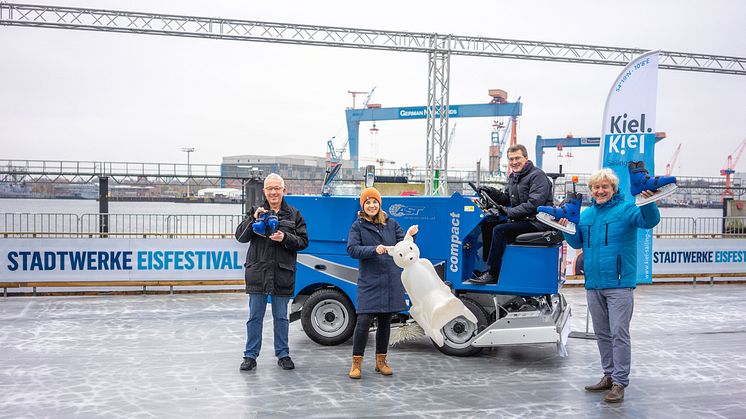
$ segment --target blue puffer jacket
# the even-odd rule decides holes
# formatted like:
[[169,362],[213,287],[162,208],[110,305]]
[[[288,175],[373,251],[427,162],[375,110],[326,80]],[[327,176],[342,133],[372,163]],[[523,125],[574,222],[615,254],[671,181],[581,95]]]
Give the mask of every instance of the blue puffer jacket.
[[638,208],[633,202],[626,202],[618,192],[608,201],[599,205],[592,199],[592,206],[582,211],[575,235],[563,234],[565,239],[570,246],[576,249],[582,248],[584,256],[585,284],[586,289],[636,288],[637,252],[637,238],[636,233],[638,228],[649,229],[654,227],[660,222],[660,214],[655,202]]
[[371,223],[360,216],[352,225],[349,232],[347,252],[350,256],[359,260],[359,275],[357,289],[357,313],[392,313],[406,310],[405,292],[401,279],[401,270],[394,262],[393,258],[387,254],[380,255],[375,252],[377,245],[393,246],[404,238],[405,234],[397,221],[387,217],[385,225]]

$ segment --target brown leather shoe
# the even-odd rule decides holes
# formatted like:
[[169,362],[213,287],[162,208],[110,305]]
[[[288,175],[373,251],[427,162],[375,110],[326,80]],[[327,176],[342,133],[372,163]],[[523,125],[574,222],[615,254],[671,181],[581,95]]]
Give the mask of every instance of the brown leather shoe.
[[393,370],[388,366],[386,359],[387,354],[376,354],[376,364],[375,371],[380,373],[383,375],[388,376],[393,374]]
[[612,380],[610,376],[604,376],[597,384],[593,385],[585,386],[584,389],[590,392],[599,392],[609,390],[612,388]]
[[363,360],[363,356],[353,356],[352,359],[352,365],[349,374],[348,374],[351,379],[360,379],[361,377],[361,368]]
[[624,398],[624,387],[619,384],[613,384],[611,389],[605,397],[604,401],[608,403],[616,403],[621,402]]

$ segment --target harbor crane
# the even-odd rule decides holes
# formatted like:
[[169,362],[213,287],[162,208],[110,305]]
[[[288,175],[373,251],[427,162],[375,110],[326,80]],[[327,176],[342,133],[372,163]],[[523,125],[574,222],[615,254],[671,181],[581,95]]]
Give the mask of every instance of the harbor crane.
[[678,160],[679,154],[681,147],[681,142],[677,147],[671,159],[666,165],[665,175],[667,176],[671,176],[673,169],[675,166]]
[[[340,148],[336,149],[334,145],[335,136],[332,136],[327,142],[327,152],[329,164],[326,170],[326,172],[322,187],[322,195],[328,195],[330,191],[331,183],[341,169],[341,161],[349,143],[349,136]],[[368,92],[347,91],[353,96],[353,106],[351,109],[355,110],[355,96],[358,94],[368,94],[362,106],[363,108],[367,107],[372,95],[376,88],[376,85]]]
[[725,176],[725,189],[721,195],[721,200],[723,200],[728,196],[733,197],[734,195],[731,189],[731,175],[735,172],[735,168],[743,152],[746,147],[746,137],[732,153],[728,155],[726,163],[726,167],[720,171],[721,175]]
[[[370,100],[377,86],[375,86],[368,92],[357,92],[349,91],[347,92],[353,95],[353,109],[355,109],[355,94],[362,94],[367,93],[367,96],[364,101],[362,105],[362,109],[367,108]],[[336,158],[337,164],[343,158],[343,154],[347,151],[347,147],[349,143],[349,136],[344,143],[335,153],[338,157],[338,161]],[[375,129],[375,122],[374,127]]]
[[375,160],[379,165],[382,172],[385,164],[395,165],[396,163],[395,161],[387,160],[382,158],[378,158]]

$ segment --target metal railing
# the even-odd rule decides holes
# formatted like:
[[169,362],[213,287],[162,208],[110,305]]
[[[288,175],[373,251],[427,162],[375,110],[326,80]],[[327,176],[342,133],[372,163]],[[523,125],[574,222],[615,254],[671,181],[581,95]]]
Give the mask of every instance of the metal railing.
[[661,222],[653,230],[654,237],[659,238],[746,238],[746,217],[661,217]]
[[0,159],[0,166],[4,172],[12,174],[36,173],[53,174],[75,174],[89,176],[110,176],[114,175],[143,176],[206,176],[211,177],[222,176],[221,165],[209,164],[192,164],[148,162],[119,162],[97,161],[71,161],[49,160],[24,160]]
[[[0,213],[0,237],[31,237],[35,238],[66,237],[140,237],[227,238],[232,237],[237,226],[244,219],[242,215],[167,214],[84,214],[80,215],[67,213]],[[746,217],[662,217],[660,223],[652,230],[655,238],[746,238]],[[101,233],[101,222],[108,223],[108,232]]]
[[[73,237],[136,237],[141,238],[164,237],[199,238],[220,238],[233,237],[236,228],[243,219],[242,215],[165,214],[92,214],[12,213],[3,213],[0,219],[0,235],[5,238],[16,237],[48,238]],[[108,232],[101,232],[101,225],[104,221],[108,226]]]

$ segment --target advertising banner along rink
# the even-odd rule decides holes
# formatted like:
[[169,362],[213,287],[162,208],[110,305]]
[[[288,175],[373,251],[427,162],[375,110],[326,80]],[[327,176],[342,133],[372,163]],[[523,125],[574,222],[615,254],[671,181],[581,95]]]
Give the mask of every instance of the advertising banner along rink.
[[115,238],[97,239],[15,239],[0,240],[0,281],[79,281],[126,280],[242,280],[246,252],[248,245],[229,239],[192,240],[188,239],[127,239]]

